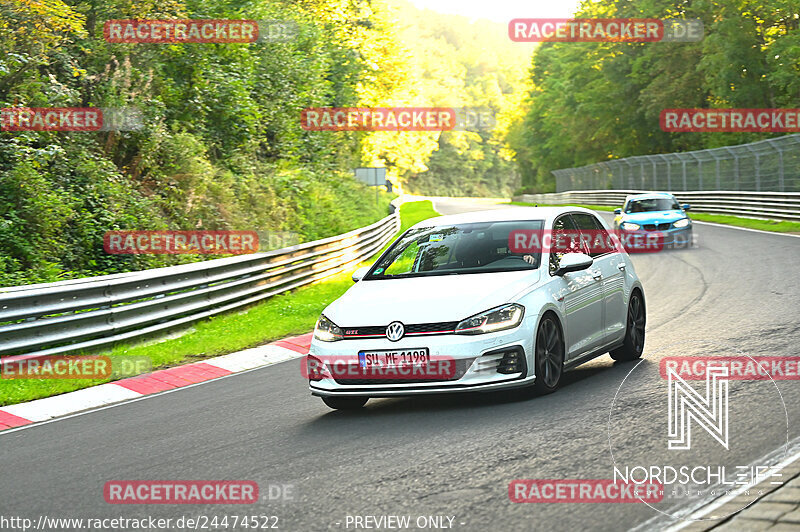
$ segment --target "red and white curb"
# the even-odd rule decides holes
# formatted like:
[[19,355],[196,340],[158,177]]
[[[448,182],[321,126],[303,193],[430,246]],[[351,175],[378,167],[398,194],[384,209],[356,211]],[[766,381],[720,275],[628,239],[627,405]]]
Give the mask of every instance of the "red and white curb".
[[308,353],[312,332],[304,335],[284,339],[262,346],[222,356],[120,380],[55,396],[0,408],[0,431],[43,421],[58,417],[195,384],[232,374],[301,357]]

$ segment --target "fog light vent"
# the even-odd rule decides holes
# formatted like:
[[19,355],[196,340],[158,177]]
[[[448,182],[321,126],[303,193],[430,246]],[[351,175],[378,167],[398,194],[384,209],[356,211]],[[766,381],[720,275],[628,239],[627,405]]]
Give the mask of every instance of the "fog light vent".
[[526,363],[524,354],[522,350],[518,348],[505,352],[502,359],[499,362],[497,366],[497,372],[503,374],[514,374],[524,372],[526,369]]

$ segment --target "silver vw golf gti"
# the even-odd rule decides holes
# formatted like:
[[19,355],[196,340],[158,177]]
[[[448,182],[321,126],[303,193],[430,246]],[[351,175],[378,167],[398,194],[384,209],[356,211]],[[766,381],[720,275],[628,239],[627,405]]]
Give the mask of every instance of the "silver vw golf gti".
[[[590,237],[608,236],[609,226],[592,211],[580,208],[531,208],[504,209],[437,217],[416,224],[397,239],[372,266],[353,273],[354,286],[326,308],[317,323],[308,357],[304,363],[311,391],[333,409],[361,408],[369,398],[466,391],[490,391],[520,387],[543,393],[556,391],[564,371],[608,352],[614,360],[633,360],[642,355],[645,337],[645,303],[643,289],[629,257],[622,247],[606,248],[587,245]],[[521,250],[513,242],[520,235],[544,235],[542,241],[556,241],[562,235],[579,236],[568,249],[544,246]]]

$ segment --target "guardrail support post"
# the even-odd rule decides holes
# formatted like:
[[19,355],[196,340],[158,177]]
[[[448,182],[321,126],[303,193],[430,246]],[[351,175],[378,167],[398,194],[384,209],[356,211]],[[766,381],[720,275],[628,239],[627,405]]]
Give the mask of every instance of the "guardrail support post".
[[760,191],[760,156],[756,153],[755,160],[755,165],[756,169],[755,173],[756,187],[756,191]]
[[654,161],[652,162],[653,172],[653,189],[656,190],[658,189],[657,178],[657,173],[656,162]]
[[646,189],[645,184],[644,166],[641,162],[640,165],[640,171],[641,183],[641,187],[644,191],[645,187]]
[[672,191],[671,178],[671,162],[668,158],[667,161],[667,190],[671,192]]
[[703,160],[698,160],[698,189],[702,191],[703,189],[703,185],[702,164]]
[[682,160],[682,174],[683,186],[682,190],[685,191],[687,190],[687,186],[686,165],[686,160]]

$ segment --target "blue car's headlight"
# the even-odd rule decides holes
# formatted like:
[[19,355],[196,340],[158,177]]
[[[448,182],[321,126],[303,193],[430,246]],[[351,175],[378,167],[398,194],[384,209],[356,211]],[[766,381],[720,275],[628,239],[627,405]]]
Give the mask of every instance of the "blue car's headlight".
[[458,334],[483,334],[512,328],[517,326],[521,323],[524,313],[524,306],[517,304],[508,304],[497,308],[489,310],[466,319],[460,322],[457,326],[455,332]]
[[676,228],[680,228],[687,227],[691,223],[688,217],[683,219],[681,219],[674,222],[673,225]]
[[632,231],[639,230],[641,225],[633,223],[629,222],[623,222],[620,227],[624,230]]

